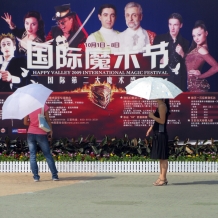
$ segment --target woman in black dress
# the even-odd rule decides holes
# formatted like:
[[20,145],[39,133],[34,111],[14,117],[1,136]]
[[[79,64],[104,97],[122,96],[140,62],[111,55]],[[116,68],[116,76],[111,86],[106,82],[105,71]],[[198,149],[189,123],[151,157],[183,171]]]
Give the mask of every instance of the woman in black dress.
[[36,11],[29,11],[24,17],[24,28],[17,28],[15,24],[13,23],[11,14],[6,13],[5,12],[3,17],[2,15],[2,19],[4,19],[8,24],[14,36],[16,36],[18,39],[19,37],[19,43],[18,45],[20,54],[25,55],[27,54],[27,47],[28,41],[32,41],[38,43],[42,43],[45,41],[44,22],[42,18],[40,13]]
[[149,112],[149,117],[155,121],[153,126],[150,127],[147,132],[146,135],[147,137],[150,133],[152,129],[153,131],[153,136],[152,143],[151,156],[150,154],[151,159],[159,159],[160,165],[160,174],[158,179],[153,184],[154,186],[158,186],[167,185],[168,182],[166,177],[168,166],[169,151],[168,148],[168,136],[166,126],[169,114],[170,114],[170,110],[169,101],[168,99],[157,99],[158,107],[155,112],[156,113]]

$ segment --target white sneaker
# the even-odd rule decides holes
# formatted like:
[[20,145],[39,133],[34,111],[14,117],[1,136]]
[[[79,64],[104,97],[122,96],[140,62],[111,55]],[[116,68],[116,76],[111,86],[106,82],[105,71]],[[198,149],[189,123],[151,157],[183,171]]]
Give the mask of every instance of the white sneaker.
[[59,181],[59,178],[53,178],[53,181]]

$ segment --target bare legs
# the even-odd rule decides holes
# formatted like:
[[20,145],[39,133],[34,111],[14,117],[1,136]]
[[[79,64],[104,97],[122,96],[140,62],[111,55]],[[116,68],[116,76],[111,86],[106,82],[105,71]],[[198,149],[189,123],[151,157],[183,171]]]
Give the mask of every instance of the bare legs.
[[160,160],[160,177],[159,178],[164,181],[166,181],[166,176],[168,168],[168,160]]
[[166,176],[168,168],[168,160],[159,159],[161,160],[159,160],[160,168],[160,173],[159,177],[155,183],[153,183],[153,185],[158,186],[167,185],[168,182]]

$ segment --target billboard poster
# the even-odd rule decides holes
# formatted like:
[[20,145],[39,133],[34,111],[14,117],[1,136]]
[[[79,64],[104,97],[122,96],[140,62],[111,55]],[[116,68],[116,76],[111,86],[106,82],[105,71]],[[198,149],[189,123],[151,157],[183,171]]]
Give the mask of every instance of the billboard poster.
[[7,97],[20,87],[33,83],[39,83],[54,91],[47,100],[50,116],[53,127],[54,137],[75,137],[93,134],[98,140],[107,135],[111,137],[121,137],[126,133],[130,138],[137,137],[144,138],[147,130],[153,123],[148,114],[156,109],[157,104],[153,101],[126,94],[126,86],[137,79],[145,77],[160,77],[172,82],[184,92],[177,97],[170,100],[171,112],[168,122],[168,131],[170,139],[176,136],[183,140],[187,138],[196,139],[205,139],[216,138],[218,119],[217,111],[218,105],[218,62],[217,42],[218,34],[218,29],[215,21],[218,16],[216,10],[218,3],[213,0],[192,0],[188,1],[172,0],[140,0],[133,2],[125,0],[104,2],[100,0],[83,0],[77,1],[43,0],[1,0],[0,15],[0,45],[1,49],[0,58],[0,120],[1,137],[7,136],[24,138],[27,130],[22,120],[12,119],[2,119],[2,107]]

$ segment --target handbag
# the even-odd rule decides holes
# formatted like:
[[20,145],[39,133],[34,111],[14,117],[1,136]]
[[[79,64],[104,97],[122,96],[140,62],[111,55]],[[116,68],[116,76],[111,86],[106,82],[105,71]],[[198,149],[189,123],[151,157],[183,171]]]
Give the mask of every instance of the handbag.
[[45,131],[46,132],[50,132],[51,130],[51,129],[46,120],[44,114],[44,106],[41,110],[41,112],[42,113],[38,114],[39,128]]

